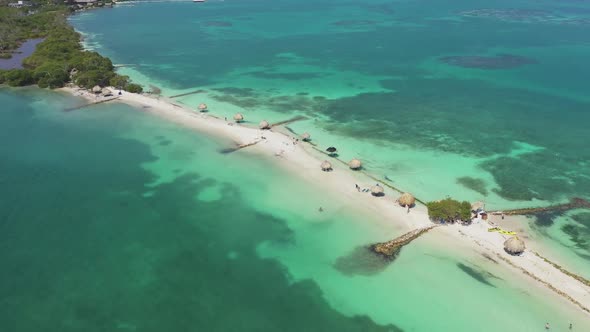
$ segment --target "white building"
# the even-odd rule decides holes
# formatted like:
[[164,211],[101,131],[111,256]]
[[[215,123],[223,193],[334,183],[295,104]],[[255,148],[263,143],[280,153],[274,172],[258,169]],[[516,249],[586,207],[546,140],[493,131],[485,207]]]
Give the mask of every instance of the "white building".
[[11,7],[15,8],[30,7],[31,5],[31,3],[27,1],[20,0],[15,3],[9,3],[8,6]]

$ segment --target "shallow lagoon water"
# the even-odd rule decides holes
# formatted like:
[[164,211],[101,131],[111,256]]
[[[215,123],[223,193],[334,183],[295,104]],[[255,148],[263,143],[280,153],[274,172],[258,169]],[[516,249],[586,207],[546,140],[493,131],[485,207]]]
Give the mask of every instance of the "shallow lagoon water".
[[[336,145],[343,160],[360,157],[367,170],[426,201],[450,196],[471,201],[484,201],[490,210],[549,205],[576,197],[590,198],[590,156],[586,145],[590,103],[588,96],[589,16],[588,3],[575,1],[499,1],[493,2],[456,0],[443,3],[428,1],[379,1],[347,2],[326,0],[303,4],[298,1],[249,0],[214,2],[198,5],[191,3],[134,3],[107,10],[88,12],[73,17],[70,22],[85,35],[85,46],[95,48],[124,66],[119,70],[149,87],[152,83],[169,96],[199,90],[205,91],[176,99],[193,107],[205,101],[214,114],[230,117],[237,112],[243,113],[252,124],[262,120],[279,121],[299,114],[310,119],[289,125],[295,133],[309,132],[320,147]],[[557,251],[583,251],[570,266],[586,264],[590,251],[566,245],[568,233],[557,227],[549,233],[543,223],[529,229]],[[470,59],[471,63],[441,61],[446,57]]]
[[[36,89],[14,90],[0,90],[2,138],[1,153],[1,233],[0,312],[1,328],[12,331],[197,330],[262,330],[427,331],[440,329],[497,331],[515,328],[522,331],[536,331],[545,319],[561,326],[571,321],[581,328],[588,322],[578,321],[563,300],[543,301],[550,294],[486,260],[478,253],[439,244],[447,240],[434,234],[403,250],[394,264],[372,261],[373,268],[362,267],[366,254],[351,255],[360,247],[401,233],[392,223],[361,215],[315,188],[310,188],[265,160],[245,153],[221,154],[218,150],[230,143],[212,139],[123,105],[103,105],[72,112],[61,111],[82,102],[75,98]],[[322,214],[316,210],[319,203],[326,209]]]
[[[265,165],[238,156],[232,158],[241,174],[224,165],[227,158],[216,151],[221,144],[159,121],[126,106],[116,105],[90,108],[80,112],[63,113],[61,109],[81,102],[65,96],[30,90],[0,93],[3,105],[1,158],[2,174],[2,254],[0,326],[6,331],[125,331],[200,330],[223,331],[239,329],[254,330],[299,330],[313,328],[328,330],[392,330],[363,317],[346,317],[326,304],[317,285],[310,281],[293,282],[279,262],[258,258],[255,247],[266,241],[290,243],[292,232],[283,220],[253,208],[246,197],[268,192],[252,170]],[[216,176],[214,171],[230,175],[224,179]],[[250,188],[248,192],[241,192],[240,185]],[[265,176],[274,177],[271,169]]]
[[[454,1],[450,4],[372,1],[360,3],[322,1],[307,5],[292,1],[211,2],[201,7],[188,3],[135,4],[75,16],[71,21],[87,38],[87,44],[112,57],[116,63],[129,65],[121,71],[163,89],[165,96],[203,88],[209,92],[180,98],[183,103],[195,106],[202,101],[213,103],[212,112],[224,113],[233,106],[246,112],[247,121],[284,118],[296,112],[308,115],[313,121],[298,123],[297,130],[310,130],[321,145],[330,145],[341,136],[354,138],[363,149],[344,148],[342,153],[364,151],[362,157],[384,161],[376,170],[397,179],[405,176],[390,158],[402,163],[406,154],[395,147],[403,146],[414,154],[423,154],[423,161],[412,163],[412,167],[434,167],[448,179],[443,188],[428,188],[437,184],[425,179],[426,186],[407,186],[419,196],[429,200],[455,194],[469,200],[482,199],[499,208],[553,203],[575,196],[588,197],[588,156],[584,144],[589,101],[585,81],[588,36],[582,23],[566,23],[574,6],[585,8],[585,4],[566,5],[524,1],[494,3],[496,10],[506,10],[507,5],[523,9],[512,16],[471,17],[460,14],[468,10],[481,9],[485,2]],[[439,60],[449,56],[507,59],[508,66],[496,68],[464,68]],[[475,167],[485,185],[484,194],[466,187],[457,178],[476,176]],[[562,15],[562,25],[539,14],[536,9]],[[516,156],[509,154],[523,144],[536,148]],[[512,59],[519,57],[531,60],[515,66]],[[380,151],[379,146],[391,149],[391,154]],[[581,10],[577,17],[585,18],[587,13]],[[455,161],[466,166],[456,168]]]

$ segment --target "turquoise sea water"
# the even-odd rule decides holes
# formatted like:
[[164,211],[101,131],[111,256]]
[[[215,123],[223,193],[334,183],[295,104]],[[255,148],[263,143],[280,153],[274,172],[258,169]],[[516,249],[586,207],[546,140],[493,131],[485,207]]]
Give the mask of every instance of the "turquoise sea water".
[[[217,151],[229,144],[174,125],[124,105],[110,104],[67,113],[62,109],[82,102],[73,97],[32,89],[0,89],[0,261],[0,331],[18,331],[539,331],[548,320],[554,331],[565,331],[571,321],[577,331],[590,330],[589,320],[549,293],[458,243],[448,247],[442,234],[431,233],[406,248],[392,265],[376,260],[359,247],[401,234],[394,222],[372,219],[370,214],[359,214],[334,197],[306,185],[246,153],[221,154]],[[290,125],[295,132],[309,131],[320,146],[337,145],[344,160],[359,155],[369,171],[428,200],[450,195],[469,200],[483,200],[497,208],[553,203],[574,196],[588,197],[588,151],[585,147],[587,116],[588,38],[584,2],[450,2],[413,1],[315,2],[248,0],[216,2],[132,3],[109,9],[85,12],[72,17],[74,26],[86,35],[85,44],[107,55],[140,83],[158,85],[166,96],[202,89],[203,93],[178,98],[192,107],[205,100],[214,114],[230,116],[240,110],[253,124],[264,118],[275,122],[301,113],[311,119]],[[589,221],[584,211],[571,211],[568,215],[531,221],[531,228],[548,255],[588,277]],[[439,59],[450,56],[480,56],[476,58]],[[500,11],[470,12],[489,7]]]
[[[550,293],[458,244],[451,247],[433,243],[448,241],[439,233],[404,249],[399,258],[390,265],[357,248],[401,233],[392,222],[373,220],[367,214],[360,215],[326,193],[317,192],[262,160],[244,153],[222,154],[218,151],[230,143],[214,140],[123,105],[101,105],[70,113],[62,110],[82,102],[75,98],[36,89],[0,89],[0,134],[0,217],[0,328],[4,331],[308,331],[502,331],[538,331],[547,320],[559,331],[572,321],[578,329],[588,328],[588,321],[562,299],[547,301]],[[326,209],[323,213],[316,212],[319,203]]]
[[[71,23],[84,34],[86,47],[98,49],[124,67],[120,69],[148,87],[157,86],[168,96],[199,90],[204,91],[176,99],[193,107],[205,101],[213,113],[229,117],[240,110],[253,124],[263,119],[275,121],[303,114],[310,119],[289,125],[297,133],[308,131],[320,146],[338,145],[342,159],[359,157],[370,172],[427,201],[450,196],[471,201],[482,200],[490,210],[547,205],[578,197],[590,198],[590,151],[587,147],[590,102],[588,85],[590,46],[590,5],[583,1],[409,1],[292,1],[249,0],[237,1],[131,3],[111,9],[83,13],[73,17]],[[582,240],[590,238],[588,218],[541,218],[531,229],[560,253],[570,268],[588,264],[590,252]]]
[[[587,57],[590,53],[588,29],[590,20],[586,3],[538,1],[495,1],[492,6],[488,2],[456,1],[441,3],[433,1],[364,1],[360,2],[320,1],[303,4],[299,1],[259,1],[212,2],[201,5],[190,3],[138,3],[109,10],[78,15],[71,22],[86,35],[88,44],[146,76],[165,91],[207,89],[209,97],[245,108],[253,121],[269,116],[268,111],[283,115],[301,112],[317,120],[300,127],[324,129],[334,137],[341,135],[370,145],[398,143],[418,150],[443,152],[469,160],[481,175],[475,182],[460,179],[473,176],[468,168],[458,175],[454,165],[436,165],[453,176],[447,188],[429,195],[428,184],[413,191],[427,198],[439,198],[441,194],[463,194],[469,198],[482,198],[503,206],[515,201],[530,205],[531,200],[553,202],[576,196],[588,197],[588,154],[584,140],[588,115]],[[440,58],[450,56],[468,56],[493,57],[500,53],[527,58],[530,62],[514,68],[467,68],[445,63]],[[395,178],[404,161],[373,156],[371,149],[362,157],[375,160],[374,168]],[[494,16],[478,17],[468,16],[465,12],[487,8],[501,11]],[[205,97],[199,95],[182,99],[191,105]]]

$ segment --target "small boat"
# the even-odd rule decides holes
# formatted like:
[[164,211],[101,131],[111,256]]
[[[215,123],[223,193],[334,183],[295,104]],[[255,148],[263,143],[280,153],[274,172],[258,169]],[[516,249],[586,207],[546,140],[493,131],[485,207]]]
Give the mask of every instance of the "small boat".
[[205,0],[192,0],[193,2],[198,3],[205,2]]

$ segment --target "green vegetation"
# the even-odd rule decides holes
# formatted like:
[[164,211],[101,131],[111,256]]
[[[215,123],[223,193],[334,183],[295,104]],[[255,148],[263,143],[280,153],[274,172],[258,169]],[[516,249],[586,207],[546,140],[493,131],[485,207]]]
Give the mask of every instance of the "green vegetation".
[[130,83],[129,77],[116,74],[112,62],[107,58],[95,52],[83,50],[80,43],[81,37],[67,24],[66,17],[73,11],[65,5],[57,5],[49,4],[17,9],[17,8],[0,7],[0,36],[2,41],[0,45],[0,53],[5,54],[19,46],[24,41],[31,38],[46,38],[38,45],[34,53],[23,61],[23,69],[16,69],[5,71],[0,71],[0,82],[13,86],[22,86],[36,84],[43,88],[57,88],[62,87],[70,81],[81,87],[90,89],[96,85],[103,86],[111,85],[132,92],[138,93],[143,91],[141,86]]
[[31,71],[24,69],[25,70],[13,69],[0,73],[0,81],[7,84],[11,86],[23,86],[30,85],[34,83],[33,75],[32,75]]
[[129,84],[125,86],[125,90],[132,93],[140,93],[144,90],[143,89],[140,85],[132,83]]
[[471,218],[471,207],[470,203],[466,201],[461,202],[448,198],[443,200],[438,201],[428,202],[426,205],[428,209],[428,213],[431,220],[436,221],[453,222],[461,220],[462,221],[469,221]]
[[65,24],[65,17],[69,14],[70,10],[66,6],[53,4],[44,2],[42,6],[40,1],[33,1],[31,7],[15,8],[11,8],[6,5],[11,2],[15,1],[0,0],[1,7],[0,8],[0,55],[4,58],[10,58],[12,51],[19,47],[21,43],[29,39],[40,38],[46,37],[49,32],[56,27]]

